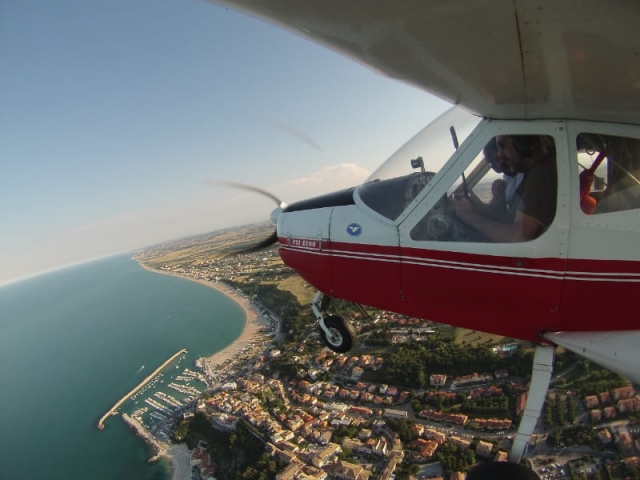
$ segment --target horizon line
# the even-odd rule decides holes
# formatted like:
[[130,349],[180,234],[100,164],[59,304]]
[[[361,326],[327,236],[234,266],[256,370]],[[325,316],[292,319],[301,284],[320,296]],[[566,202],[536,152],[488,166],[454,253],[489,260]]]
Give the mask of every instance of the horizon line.
[[2,288],[17,283],[32,279],[62,270],[108,258],[128,253],[132,253],[138,250],[138,248],[130,249],[107,254],[76,261],[28,274],[18,277],[9,279],[4,281],[0,281],[0,288]]

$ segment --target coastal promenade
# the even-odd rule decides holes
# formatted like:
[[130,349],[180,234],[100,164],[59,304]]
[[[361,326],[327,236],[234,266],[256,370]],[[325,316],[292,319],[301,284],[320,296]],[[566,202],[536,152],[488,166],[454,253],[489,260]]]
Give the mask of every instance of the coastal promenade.
[[135,388],[129,392],[123,397],[109,410],[101,417],[97,425],[99,429],[104,429],[104,422],[106,418],[114,414],[117,409],[132,395],[136,393],[139,390],[151,380],[165,367],[178,356],[184,353],[188,353],[186,349],[182,349],[173,355],[157,368],[139,384]]

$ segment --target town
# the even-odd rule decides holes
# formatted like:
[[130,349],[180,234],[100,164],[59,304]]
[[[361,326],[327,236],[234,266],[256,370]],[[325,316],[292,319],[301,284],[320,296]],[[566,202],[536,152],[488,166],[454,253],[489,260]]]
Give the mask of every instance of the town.
[[[244,295],[269,323],[259,341],[222,365],[200,364],[210,387],[181,416],[158,428],[168,440],[186,443],[190,450],[188,478],[234,478],[221,459],[231,454],[229,448],[246,451],[236,463],[236,479],[351,479],[355,480],[401,478],[465,479],[465,472],[478,461],[506,461],[513,435],[524,410],[532,361],[532,348],[512,339],[496,337],[382,311],[367,310],[367,318],[353,306],[337,302],[332,306],[351,319],[358,332],[358,345],[348,354],[337,354],[324,346],[307,302],[315,292],[280,262],[276,249],[241,255],[226,255],[229,232],[201,240],[163,246],[140,253],[136,260],[152,269],[219,283]],[[611,479],[638,478],[640,466],[640,424],[635,416],[640,410],[640,400],[634,388],[624,379],[569,352],[557,351],[553,380],[543,411],[529,445],[526,461],[543,479]],[[209,246],[216,241],[225,255],[213,254]],[[260,233],[259,229],[239,233],[244,240]]]

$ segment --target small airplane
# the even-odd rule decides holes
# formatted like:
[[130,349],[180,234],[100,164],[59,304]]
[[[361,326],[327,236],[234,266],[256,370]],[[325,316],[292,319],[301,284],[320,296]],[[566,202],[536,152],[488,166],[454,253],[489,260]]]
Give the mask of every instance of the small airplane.
[[640,323],[635,295],[640,293],[640,34],[640,6],[633,1],[553,0],[353,0],[349,2],[304,0],[218,0],[223,4],[275,23],[344,54],[373,69],[434,94],[456,105],[406,143],[360,186],[287,205],[282,204],[271,214],[278,228],[269,242],[278,241],[282,260],[319,291],[312,305],[326,344],[338,352],[348,351],[356,340],[354,329],[343,318],[326,314],[323,295],[439,322],[534,342],[536,347],[532,380],[526,410],[513,443],[509,461],[520,461],[540,413],[552,371],[554,346],[561,345],[640,384]]

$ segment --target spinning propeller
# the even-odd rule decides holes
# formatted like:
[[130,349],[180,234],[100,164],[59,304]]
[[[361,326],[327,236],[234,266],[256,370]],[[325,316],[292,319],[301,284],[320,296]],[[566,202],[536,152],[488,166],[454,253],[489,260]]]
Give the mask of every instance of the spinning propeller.
[[[220,186],[242,190],[260,194],[269,198],[276,202],[277,206],[271,213],[270,217],[273,223],[277,224],[278,218],[281,213],[286,210],[287,204],[271,193],[267,191],[254,186],[235,182],[221,181],[213,181],[205,180],[202,184],[210,186]],[[253,253],[267,248],[274,244],[278,241],[277,229],[276,228],[270,236],[256,245],[247,249],[241,250],[235,253]]]

